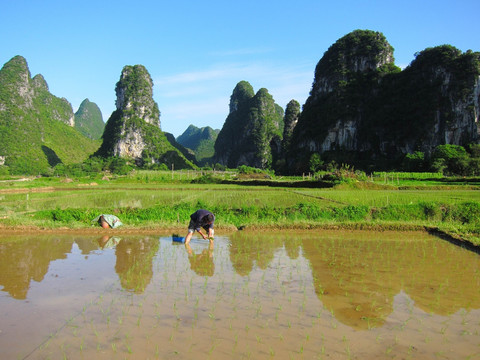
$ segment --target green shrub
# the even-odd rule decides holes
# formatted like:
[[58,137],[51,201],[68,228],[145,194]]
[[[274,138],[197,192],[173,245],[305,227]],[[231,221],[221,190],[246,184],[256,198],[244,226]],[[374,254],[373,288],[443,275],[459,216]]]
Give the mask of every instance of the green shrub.
[[356,221],[365,220],[370,212],[369,207],[365,205],[356,206],[354,205],[350,205],[345,207],[339,208],[335,208],[334,212],[336,220],[345,221]]
[[426,218],[426,219],[435,220],[441,220],[442,218],[442,212],[441,207],[436,203],[430,202],[428,203],[420,203],[419,206],[423,207],[423,211]]
[[200,176],[191,180],[191,183],[202,184],[212,184],[221,183],[222,180],[217,177],[216,177],[211,174],[206,174],[201,176]]
[[238,173],[241,174],[248,174],[263,173],[264,171],[260,169],[252,167],[246,165],[242,165],[238,167]]
[[377,208],[372,211],[372,220],[393,221],[410,221],[422,219],[425,219],[425,214],[423,210],[423,207],[418,204],[414,204],[410,205],[391,205],[381,208]]
[[9,173],[9,167],[7,166],[2,165],[1,167],[0,165],[0,175],[9,175],[10,171]]
[[406,171],[417,172],[421,172],[425,170],[425,156],[424,152],[416,151],[413,153],[406,154],[403,163],[403,167]]
[[467,202],[458,205],[457,210],[458,214],[457,219],[463,223],[474,224],[480,224],[480,204],[476,202]]
[[[325,218],[326,214],[325,210],[319,206],[313,203],[300,203],[295,207],[293,208],[294,212],[297,212],[302,215],[302,217],[312,220],[315,219]],[[331,218],[332,217],[331,213],[330,216],[327,216]]]
[[444,145],[440,145],[436,147],[432,156],[432,168],[436,171],[445,171],[451,174],[464,175],[468,175],[469,163],[469,156],[465,149],[459,145],[446,144]]
[[75,222],[90,223],[92,219],[99,215],[94,215],[91,210],[81,209],[56,209],[52,210],[39,211],[35,214],[37,218],[46,218],[52,220],[56,222],[69,223]]
[[320,170],[324,164],[324,161],[321,159],[320,154],[316,153],[314,153],[310,156],[309,165],[309,169],[314,173]]

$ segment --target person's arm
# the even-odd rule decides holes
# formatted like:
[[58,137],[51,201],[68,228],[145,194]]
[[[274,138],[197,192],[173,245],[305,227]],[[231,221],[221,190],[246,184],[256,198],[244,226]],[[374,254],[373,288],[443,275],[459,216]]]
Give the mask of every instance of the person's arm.
[[[202,229],[198,229],[197,231],[203,238],[204,239],[206,240],[208,237],[200,230]],[[210,233],[210,228],[209,231]]]

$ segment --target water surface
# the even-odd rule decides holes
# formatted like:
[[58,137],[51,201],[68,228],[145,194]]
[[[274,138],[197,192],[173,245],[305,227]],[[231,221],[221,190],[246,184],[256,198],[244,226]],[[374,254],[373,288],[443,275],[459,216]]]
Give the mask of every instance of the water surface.
[[57,235],[0,237],[0,359],[122,359],[261,358],[410,359],[467,359],[480,357],[480,255],[424,233],[320,231],[278,232],[241,232],[217,237],[213,246],[197,237],[189,246],[173,242],[169,236],[111,236]]

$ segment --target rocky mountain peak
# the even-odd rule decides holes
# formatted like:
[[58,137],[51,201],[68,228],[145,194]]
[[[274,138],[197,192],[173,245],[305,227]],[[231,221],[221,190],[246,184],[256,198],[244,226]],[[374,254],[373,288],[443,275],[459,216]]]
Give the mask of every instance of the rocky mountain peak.
[[15,56],[8,62],[3,67],[0,72],[0,81],[4,92],[8,93],[9,104],[0,104],[0,108],[4,107],[13,106],[19,109],[29,111],[31,110],[39,112],[41,107],[45,107],[45,113],[49,113],[50,118],[64,123],[70,126],[74,126],[74,121],[73,110],[70,103],[64,98],[59,98],[51,94],[49,91],[47,83],[42,75],[38,74],[32,79],[31,75],[26,59],[21,56]]
[[105,157],[116,156],[134,161],[139,166],[155,166],[162,163],[169,167],[173,166],[177,169],[182,168],[190,168],[195,166],[188,160],[173,146],[169,142],[160,128],[160,112],[156,103],[153,99],[153,82],[146,68],[142,65],[131,66],[127,65],[123,69],[119,80],[116,85],[115,91],[117,96],[116,105],[117,110],[113,112],[107,122],[102,136],[103,142],[96,155]]
[[211,158],[214,154],[214,144],[216,139],[218,135],[219,130],[215,130],[208,126],[206,127],[199,128],[192,124],[175,140],[180,144],[185,147],[192,150],[198,163],[203,163]]
[[18,76],[23,79],[30,79],[30,73],[27,62],[25,58],[19,55],[18,55],[16,56],[15,56],[5,64],[3,68],[6,70],[14,69],[14,71],[17,75]]
[[17,94],[10,99],[15,103],[16,106],[21,107],[32,108],[34,95],[34,90],[31,85],[31,76],[26,59],[18,55],[14,57],[3,66],[0,76],[0,82],[5,84],[6,90],[13,94]]
[[[215,142],[215,161],[229,167],[236,167],[240,165],[246,165],[261,168],[269,168],[275,159],[279,141],[282,137],[283,127],[283,109],[274,102],[273,98],[264,87],[254,94],[253,88],[247,81],[240,81],[233,91],[230,103],[230,112]],[[276,146],[271,147],[274,141]]]
[[374,71],[386,64],[394,64],[393,49],[382,33],[368,30],[356,30],[346,35],[335,42],[325,53],[316,66],[312,95],[317,96],[328,93],[345,83],[351,80],[356,73],[362,73],[370,71]]
[[36,89],[41,89],[47,91],[49,91],[49,88],[47,83],[43,76],[40,74],[38,74],[33,77],[32,81],[35,88]]
[[130,118],[136,117],[141,119],[150,124],[160,127],[160,113],[157,105],[153,98],[153,82],[146,68],[142,65],[135,65],[133,66],[125,66],[122,71],[120,79],[116,86],[116,109],[122,111],[125,117]]
[[230,113],[238,110],[238,108],[244,104],[255,95],[254,90],[250,83],[246,81],[240,81],[234,89],[230,98],[230,102],[229,107]]
[[284,121],[283,144],[283,151],[287,151],[290,146],[290,140],[293,133],[294,129],[298,122],[300,116],[301,110],[300,105],[297,100],[292,99],[287,105],[285,111]]
[[480,141],[480,128],[478,121],[480,98],[480,53],[468,51],[464,53],[449,44],[426,49],[416,54],[415,60],[403,70],[393,64],[393,49],[381,33],[363,30],[357,30],[345,36],[332,45],[317,64],[312,90],[303,108],[292,135],[288,168],[296,172],[308,170],[308,159],[314,153],[320,153],[325,160],[334,159],[337,163],[346,162],[366,168],[399,166],[406,154],[420,151],[429,157],[437,146],[447,144],[466,146]]

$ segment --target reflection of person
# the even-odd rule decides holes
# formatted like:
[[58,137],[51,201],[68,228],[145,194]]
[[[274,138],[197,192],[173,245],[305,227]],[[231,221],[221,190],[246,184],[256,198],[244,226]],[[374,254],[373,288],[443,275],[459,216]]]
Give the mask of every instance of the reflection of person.
[[213,240],[212,242],[211,240],[208,249],[204,249],[200,254],[195,254],[189,244],[185,243],[186,250],[187,250],[191,268],[197,275],[202,276],[213,276],[214,272],[213,250],[214,246]]
[[104,236],[98,239],[98,242],[101,249],[113,248],[114,247],[119,243],[121,239],[117,237],[111,237],[111,238],[107,235]]
[[[194,232],[197,231],[205,240],[208,239],[213,243],[214,231],[214,222],[215,218],[214,214],[209,211],[202,209],[198,209],[195,213],[191,214],[190,218],[191,218],[190,222],[188,226],[188,233],[185,239],[185,244],[189,243],[192,237]],[[208,236],[204,234],[201,230],[201,228],[208,232]]]

